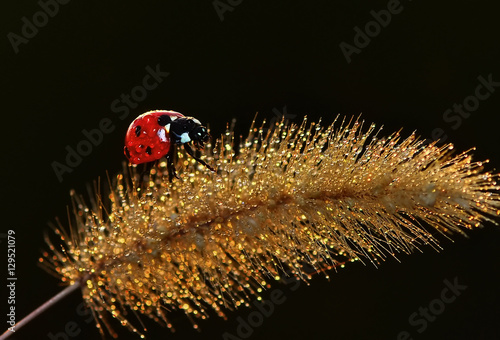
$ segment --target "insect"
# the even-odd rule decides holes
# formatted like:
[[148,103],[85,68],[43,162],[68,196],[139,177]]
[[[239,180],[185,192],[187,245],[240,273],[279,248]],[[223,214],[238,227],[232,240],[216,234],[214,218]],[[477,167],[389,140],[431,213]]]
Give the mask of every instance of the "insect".
[[198,162],[212,171],[215,171],[212,167],[195,155],[194,151],[189,143],[192,142],[197,150],[203,149],[204,145],[210,138],[207,128],[201,125],[200,121],[192,117],[187,117],[175,111],[156,110],[147,112],[138,116],[130,125],[126,134],[125,141],[124,152],[130,163],[135,164],[148,163],[156,161],[165,156],[167,160],[167,167],[170,181],[174,177],[179,178],[175,170],[174,162],[176,154],[176,145],[183,145],[186,152]]

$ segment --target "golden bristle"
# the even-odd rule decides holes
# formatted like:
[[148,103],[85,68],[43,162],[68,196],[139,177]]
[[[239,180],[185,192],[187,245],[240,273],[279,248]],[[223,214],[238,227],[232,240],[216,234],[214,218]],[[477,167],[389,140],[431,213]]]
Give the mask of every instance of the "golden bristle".
[[177,166],[181,179],[169,183],[165,164],[159,164],[144,181],[133,167],[116,177],[108,200],[97,196],[93,209],[87,208],[82,199],[73,194],[75,224],[71,236],[60,233],[62,245],[47,253],[45,262],[67,285],[86,277],[82,289],[84,299],[106,327],[105,310],[131,330],[143,334],[136,321],[125,316],[127,309],[150,317],[171,327],[166,310],[181,310],[191,318],[205,318],[211,309],[223,318],[226,311],[249,303],[269,281],[288,274],[307,281],[311,274],[333,268],[350,261],[366,261],[377,264],[387,256],[411,252],[421,246],[438,247],[435,230],[446,235],[479,226],[500,213],[499,186],[494,182],[498,176],[482,171],[482,162],[472,162],[469,152],[452,156],[452,145],[425,144],[414,135],[402,140],[398,132],[386,138],[379,137],[372,124],[365,132],[359,120],[322,127],[317,123],[307,124],[305,119],[300,126],[281,123],[267,129],[252,127],[247,138],[236,145],[231,130],[205,150],[205,161],[217,168],[217,174],[213,174],[180,153]]

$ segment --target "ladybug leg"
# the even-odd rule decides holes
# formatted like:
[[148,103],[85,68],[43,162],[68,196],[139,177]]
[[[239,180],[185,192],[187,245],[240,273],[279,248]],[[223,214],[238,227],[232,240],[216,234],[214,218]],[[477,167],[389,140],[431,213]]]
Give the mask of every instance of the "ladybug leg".
[[172,146],[166,156],[167,162],[167,168],[169,181],[172,182],[173,178],[176,177],[174,178],[180,179],[180,178],[176,172],[175,165],[176,150],[175,146]]
[[138,186],[138,187],[142,187],[143,183],[148,181],[150,176],[151,169],[156,166],[157,166],[157,161],[153,162],[143,163],[142,166],[142,170],[139,175]]
[[199,163],[201,164],[213,172],[215,172],[215,169],[202,160],[198,157],[195,154],[193,150],[189,144],[185,143],[184,142],[184,147],[187,153]]

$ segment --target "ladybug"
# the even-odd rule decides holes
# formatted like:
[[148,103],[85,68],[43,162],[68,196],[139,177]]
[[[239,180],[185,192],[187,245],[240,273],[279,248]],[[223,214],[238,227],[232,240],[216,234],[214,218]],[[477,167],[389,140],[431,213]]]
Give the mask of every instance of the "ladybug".
[[147,112],[138,116],[130,125],[126,134],[125,141],[124,152],[130,163],[135,164],[147,163],[156,161],[166,156],[169,175],[170,180],[174,177],[178,178],[174,165],[174,158],[176,154],[176,145],[183,145],[186,152],[198,162],[212,171],[215,171],[212,167],[195,155],[190,143],[192,141],[196,149],[202,149],[210,137],[206,127],[202,126],[198,119],[191,117],[187,117],[175,111],[156,110]]

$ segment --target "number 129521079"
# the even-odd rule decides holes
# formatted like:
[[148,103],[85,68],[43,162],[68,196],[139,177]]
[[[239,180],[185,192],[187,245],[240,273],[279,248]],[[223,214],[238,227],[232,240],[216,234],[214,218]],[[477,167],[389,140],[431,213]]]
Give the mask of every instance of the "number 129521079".
[[8,274],[10,277],[14,277],[15,275],[15,234],[14,230],[9,230],[7,233],[7,254]]

